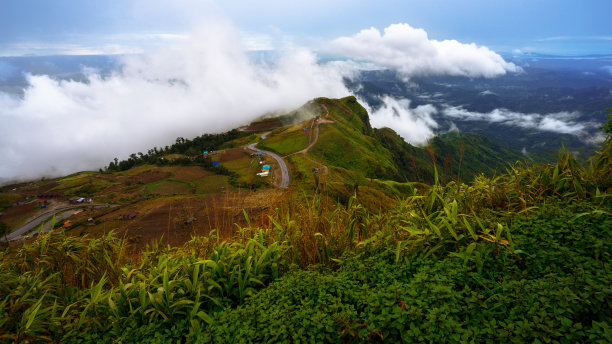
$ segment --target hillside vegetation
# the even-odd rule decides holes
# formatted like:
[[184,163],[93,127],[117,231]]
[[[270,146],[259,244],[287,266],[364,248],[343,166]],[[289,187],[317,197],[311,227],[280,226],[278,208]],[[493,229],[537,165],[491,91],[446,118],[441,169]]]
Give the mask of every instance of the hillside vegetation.
[[[153,245],[134,258],[125,254],[127,243],[111,233],[99,238],[71,237],[59,231],[40,236],[36,241],[5,250],[0,257],[0,339],[8,342],[115,343],[168,343],[330,342],[335,343],[385,342],[609,343],[612,339],[612,163],[612,118],[604,128],[607,138],[599,152],[583,165],[567,152],[561,151],[556,162],[548,164],[515,163],[496,176],[477,175],[469,184],[443,180],[440,164],[432,164],[432,183],[377,181],[360,187],[341,205],[321,192],[295,193],[270,213],[268,226],[259,226],[244,212],[245,221],[229,238],[214,231],[205,236],[195,236],[182,247]],[[378,170],[365,164],[357,166],[321,148],[311,154],[348,175],[386,173],[394,169],[393,155],[378,142],[355,102],[322,100],[336,124],[321,126],[336,131],[337,136],[355,146],[353,154],[362,154],[390,170]],[[400,190],[404,195],[380,211],[360,204],[360,194],[379,187]]]
[[482,173],[490,177],[497,172],[504,172],[509,162],[528,160],[521,154],[481,136],[453,132],[437,136],[425,147],[418,147],[408,144],[395,132],[390,128],[372,129],[367,112],[352,96],[337,100],[321,98],[317,100],[328,109],[331,117],[336,123],[328,125],[337,130],[330,130],[329,140],[336,150],[327,147],[326,142],[313,151],[313,155],[332,165],[363,172],[368,177],[394,180],[399,182],[414,181],[434,183],[434,161],[438,168],[439,175],[447,180],[456,180],[462,173],[466,181],[470,181],[476,176]]
[[[408,196],[411,189],[406,183],[416,182],[430,184],[434,183],[436,176],[441,182],[459,181],[468,183],[481,174],[490,177],[496,174],[504,173],[511,163],[529,160],[523,154],[511,150],[484,137],[469,134],[449,133],[436,137],[424,147],[414,146],[404,141],[396,132],[389,128],[373,129],[366,111],[353,96],[340,99],[317,98],[314,102],[323,108],[322,117],[327,123],[321,124],[318,142],[308,151],[306,159],[299,157],[291,157],[299,187],[305,187],[307,193],[314,189],[344,204],[358,190],[357,197],[364,206],[373,209],[385,209],[395,198]],[[314,175],[311,169],[320,167],[321,163],[327,166],[330,172],[327,176]],[[291,146],[291,139],[281,140],[272,133],[271,138],[278,145]]]

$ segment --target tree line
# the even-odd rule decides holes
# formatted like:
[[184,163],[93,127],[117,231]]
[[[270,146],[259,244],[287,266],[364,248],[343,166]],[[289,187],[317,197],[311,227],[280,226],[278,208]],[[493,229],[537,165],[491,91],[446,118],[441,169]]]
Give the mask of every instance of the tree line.
[[[235,129],[230,131],[218,134],[206,134],[190,139],[186,139],[180,136],[176,139],[174,144],[163,147],[154,147],[145,153],[140,152],[130,154],[128,158],[124,160],[114,159],[100,172],[113,172],[124,171],[139,165],[149,164],[162,165],[200,165],[208,169],[215,168],[215,171],[224,174],[229,173],[222,173],[223,167],[214,166],[208,157],[203,156],[203,152],[217,150],[224,143],[244,136],[249,134]],[[166,157],[172,154],[178,154],[183,156],[177,158],[169,159]]]

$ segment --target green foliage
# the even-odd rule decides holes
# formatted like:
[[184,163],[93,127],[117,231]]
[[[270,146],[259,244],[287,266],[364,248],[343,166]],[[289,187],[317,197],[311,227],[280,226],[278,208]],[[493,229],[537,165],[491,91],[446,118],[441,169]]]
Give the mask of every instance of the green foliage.
[[429,147],[418,147],[405,142],[396,132],[389,128],[371,129],[367,111],[352,97],[337,99],[318,98],[316,101],[326,107],[329,113],[329,118],[336,123],[322,125],[319,141],[310,151],[314,158],[326,164],[358,172],[369,178],[388,179],[401,182],[416,182],[433,183],[436,166],[441,181],[470,181],[476,176],[483,173],[489,177],[503,172],[510,162],[526,160],[526,156],[481,136],[468,134],[450,133],[435,137],[431,142]]
[[[405,251],[398,258],[391,247],[348,257],[337,271],[296,271],[285,276],[236,309],[227,309],[217,314],[201,341],[222,343],[261,342],[459,342],[605,342],[610,340],[611,317],[608,313],[612,304],[611,277],[604,272],[610,268],[612,247],[609,230],[612,226],[612,218],[598,216],[571,222],[575,212],[589,209],[588,205],[579,205],[570,210],[557,205],[518,220],[511,228],[514,244],[528,261],[518,259],[508,250],[498,251],[498,245],[486,241],[477,244],[475,248],[464,247],[450,254],[436,254],[436,260],[422,250]],[[559,236],[560,232],[577,233],[573,238]],[[601,242],[593,248],[592,241]]]
[[[237,242],[230,244],[213,235],[191,241],[183,251],[155,249],[145,251],[139,265],[126,264],[122,267],[122,242],[110,234],[100,239],[73,238],[58,234],[45,235],[32,244],[26,244],[14,254],[0,257],[0,277],[3,282],[0,287],[0,328],[1,338],[17,342],[29,341],[49,341],[53,338],[62,338],[66,342],[87,342],[91,340],[111,341],[115,338],[135,339],[129,337],[130,333],[143,333],[135,338],[152,340],[161,336],[148,336],[147,329],[160,333],[165,341],[170,336],[183,337],[212,320],[209,314],[243,303],[246,298],[279,277],[285,266],[284,253],[287,247],[278,242],[268,242],[263,231],[250,231],[243,239],[243,243]],[[177,322],[183,324],[176,328]]]
[[601,128],[601,130],[605,133],[609,135],[612,134],[612,108],[607,108],[608,115],[608,119]]
[[302,129],[296,129],[294,130],[289,130],[275,135],[261,142],[258,146],[259,148],[272,151],[282,155],[293,153],[308,147],[308,136]]
[[400,181],[406,181],[433,182],[433,171],[431,167],[431,160],[425,150],[411,145],[402,139],[396,132],[389,128],[382,128],[373,130],[374,135],[378,140],[393,156],[393,161],[397,167],[397,174],[391,178]]
[[393,175],[395,168],[392,163],[390,154],[371,137],[364,136],[354,130],[349,135],[345,135],[342,131],[342,129],[334,124],[329,124],[321,127],[318,142],[309,152],[315,159],[328,165],[340,167],[349,170],[355,171],[367,177],[378,177],[385,178]]
[[[233,130],[219,134],[205,134],[191,139],[186,139],[182,137],[178,137],[173,145],[158,149],[156,146],[145,154],[140,152],[137,154],[131,154],[128,159],[120,161],[116,158],[105,168],[105,171],[125,171],[135,166],[149,164],[166,164],[170,163],[176,165],[196,163],[206,168],[211,168],[213,167],[209,160],[201,159],[203,151],[212,151],[217,149],[225,143],[245,137],[251,134],[235,129]],[[170,154],[179,154],[186,155],[189,157],[174,159],[169,161],[163,157]]]
[[507,168],[509,163],[520,161],[530,160],[528,157],[517,151],[514,151],[483,136],[467,134],[463,134],[451,132],[443,135],[434,137],[431,142],[431,144],[436,154],[437,163],[444,175],[446,180],[471,181],[478,175],[482,173],[488,176],[500,175]]

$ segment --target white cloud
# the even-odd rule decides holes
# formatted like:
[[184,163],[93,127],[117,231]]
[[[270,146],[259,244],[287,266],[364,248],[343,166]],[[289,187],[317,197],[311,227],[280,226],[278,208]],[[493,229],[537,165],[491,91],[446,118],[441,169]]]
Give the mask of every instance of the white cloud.
[[478,46],[474,43],[468,44],[461,43],[455,40],[430,40],[425,30],[414,28],[407,24],[393,24],[384,29],[383,35],[377,28],[365,29],[350,37],[342,37],[334,40],[327,49],[331,52],[344,55],[352,59],[369,61],[384,67],[396,70],[407,76],[420,75],[436,75],[443,74],[474,77],[492,77],[505,74],[507,72],[520,72],[521,68],[511,63],[507,62],[498,54],[484,46]]
[[497,95],[496,93],[489,90],[486,90],[481,92],[478,94],[482,96],[491,95]]
[[[389,127],[395,131],[407,142],[413,144],[422,144],[435,135],[433,130],[439,126],[431,116],[438,112],[432,104],[422,105],[412,109],[410,106],[410,100],[404,99],[396,99],[385,95],[381,100],[383,104],[380,108],[373,110],[366,106],[366,108],[370,114],[370,122],[373,127],[378,128]],[[362,100],[361,104],[366,104]]]
[[342,82],[342,74],[332,66],[317,64],[316,57],[308,50],[289,51],[272,64],[254,64],[245,54],[238,35],[227,25],[217,24],[200,31],[166,49],[143,55],[125,57],[121,71],[105,78],[90,71],[87,82],[53,80],[47,76],[28,76],[29,85],[21,98],[0,92],[0,178],[13,178],[26,179],[44,175],[54,176],[87,169],[96,169],[105,165],[114,157],[125,158],[131,153],[170,143],[178,136],[191,137],[205,133],[224,131],[241,125],[268,111],[290,109],[318,96],[341,97],[350,94]]
[[507,109],[496,109],[488,113],[472,112],[460,107],[448,107],[443,110],[444,115],[452,118],[467,121],[484,121],[492,123],[499,123],[504,125],[513,126],[529,129],[581,136],[586,136],[586,129],[597,129],[597,124],[588,122],[578,123],[573,120],[581,115],[577,112],[561,112],[545,114],[531,113],[527,114],[518,112],[511,111]]

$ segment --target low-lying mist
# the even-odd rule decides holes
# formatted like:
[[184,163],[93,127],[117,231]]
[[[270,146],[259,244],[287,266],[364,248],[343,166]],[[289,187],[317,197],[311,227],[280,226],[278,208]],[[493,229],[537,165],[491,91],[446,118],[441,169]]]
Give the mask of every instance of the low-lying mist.
[[2,159],[0,179],[29,179],[44,176],[57,176],[81,170],[101,168],[115,157],[124,158],[131,153],[170,143],[178,136],[187,137],[228,130],[240,126],[265,113],[276,110],[290,110],[317,96],[341,97],[349,94],[342,81],[342,76],[337,69],[318,64],[315,55],[307,50],[293,50],[280,55],[273,63],[254,63],[243,50],[233,29],[227,25],[218,25],[200,30],[186,42],[152,53],[124,58],[119,71],[104,77],[92,70],[86,71],[87,82],[53,79],[46,75],[28,76],[28,85],[21,97],[0,92],[0,155]]
[[[115,157],[125,159],[129,154],[172,143],[178,137],[189,137],[233,129],[268,113],[281,113],[294,109],[316,97],[343,97],[351,94],[343,82],[348,78],[353,78],[361,65],[376,66],[398,71],[406,80],[415,75],[442,74],[491,77],[509,72],[517,72],[518,68],[487,48],[458,42],[429,40],[425,31],[402,24],[388,26],[383,36],[375,29],[365,30],[351,37],[342,38],[323,45],[320,49],[340,53],[347,58],[320,64],[314,52],[303,47],[277,51],[274,59],[255,59],[246,52],[235,29],[230,24],[217,22],[188,35],[178,43],[160,48],[156,51],[122,57],[115,71],[83,69],[84,76],[74,80],[60,79],[46,75],[27,75],[27,85],[22,92],[0,92],[0,184],[12,180],[26,180],[44,176],[53,177],[83,170],[96,170],[106,165]],[[410,109],[410,101],[385,96],[383,100],[384,105],[370,113],[373,125],[392,127],[409,143],[422,143],[433,135],[438,124],[431,117],[439,111],[431,104]],[[446,53],[449,47],[461,51],[461,59]],[[375,58],[373,47],[387,53],[381,58]],[[418,47],[426,47],[424,53]]]
[[[371,115],[371,125],[376,128],[388,127],[395,130],[405,141],[412,144],[421,145],[435,135],[434,130],[438,128],[438,124],[431,116],[438,112],[432,104],[422,105],[415,108],[411,108],[409,99],[398,99],[388,96],[381,97],[382,105],[376,109],[372,109],[366,106],[368,111]],[[366,104],[363,100],[361,104]]]

